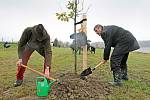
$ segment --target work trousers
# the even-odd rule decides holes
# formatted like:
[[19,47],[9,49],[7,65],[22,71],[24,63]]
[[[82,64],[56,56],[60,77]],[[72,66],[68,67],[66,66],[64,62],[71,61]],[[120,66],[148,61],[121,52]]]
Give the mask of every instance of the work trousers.
[[127,61],[129,53],[128,51],[128,53],[117,55],[112,55],[110,61],[111,70],[114,71],[122,69],[120,70],[126,70],[127,72]]
[[[22,56],[22,64],[27,66],[28,61],[31,55],[34,51],[34,50],[30,48],[27,46],[26,46]],[[21,66],[17,66],[17,71],[16,76],[17,80],[23,80],[25,70],[27,69]],[[37,52],[45,58],[44,53],[44,51],[35,50],[37,51]],[[43,67],[44,71],[45,72],[46,65],[44,60],[44,66],[43,64],[44,68]],[[49,71],[50,71],[50,70],[49,69]]]

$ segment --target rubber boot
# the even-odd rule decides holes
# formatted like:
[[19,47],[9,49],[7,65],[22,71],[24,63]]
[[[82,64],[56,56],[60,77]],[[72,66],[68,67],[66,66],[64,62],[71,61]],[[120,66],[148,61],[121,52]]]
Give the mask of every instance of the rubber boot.
[[23,81],[24,80],[16,80],[15,84],[14,82],[14,87],[17,87],[22,85]]
[[122,78],[122,80],[128,80],[127,70],[127,66],[123,66],[123,68],[121,68]]
[[113,75],[114,81],[112,82],[110,82],[108,83],[114,86],[122,86],[122,78],[121,69],[117,69],[119,70],[113,71]]

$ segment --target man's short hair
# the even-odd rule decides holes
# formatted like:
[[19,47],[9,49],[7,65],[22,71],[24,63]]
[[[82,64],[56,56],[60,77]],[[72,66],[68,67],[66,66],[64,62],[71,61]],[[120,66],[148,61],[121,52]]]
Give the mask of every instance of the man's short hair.
[[99,24],[97,24],[96,26],[95,24],[94,30],[95,32],[95,28],[97,28],[101,27],[103,31],[103,26]]
[[44,26],[42,24],[38,24],[37,27],[38,28],[42,30],[44,29]]

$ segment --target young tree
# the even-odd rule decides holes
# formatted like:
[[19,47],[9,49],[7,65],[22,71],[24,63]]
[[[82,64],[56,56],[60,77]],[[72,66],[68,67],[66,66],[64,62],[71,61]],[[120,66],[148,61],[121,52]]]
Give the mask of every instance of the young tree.
[[[68,0],[68,3],[66,7],[67,7],[68,11],[69,12],[66,12],[56,13],[56,15],[58,19],[59,20],[63,21],[67,21],[68,23],[69,19],[74,19],[74,32],[76,35],[76,24],[75,26],[76,21],[77,7],[77,0],[73,1],[74,0],[70,0],[69,2]],[[75,64],[74,62],[75,69],[75,73],[77,73],[77,51],[75,51]]]
[[[81,13],[83,10],[83,6],[84,0],[82,2],[82,6],[81,10],[77,9],[79,4],[79,0],[71,0],[67,2],[69,3],[66,5],[66,7],[68,10],[69,11],[65,12],[56,13],[56,15],[58,19],[59,20],[68,22],[71,18],[72,19],[74,20],[74,30],[75,36],[76,34],[76,25],[80,23],[76,23],[78,22],[76,21],[78,16],[82,14],[86,14],[85,13]],[[75,64],[74,62],[75,69],[75,73],[77,73],[77,49],[75,49]],[[77,45],[77,37],[76,35],[75,38],[75,48],[77,48],[76,43]]]

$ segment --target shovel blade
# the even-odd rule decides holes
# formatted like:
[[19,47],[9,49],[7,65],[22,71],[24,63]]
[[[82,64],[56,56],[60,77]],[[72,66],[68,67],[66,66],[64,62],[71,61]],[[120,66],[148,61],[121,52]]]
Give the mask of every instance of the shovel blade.
[[86,69],[80,74],[81,77],[90,75],[91,73],[92,75],[92,69],[90,67]]

